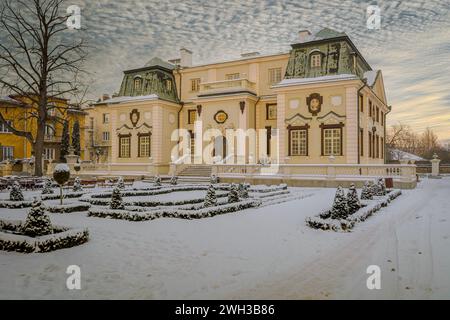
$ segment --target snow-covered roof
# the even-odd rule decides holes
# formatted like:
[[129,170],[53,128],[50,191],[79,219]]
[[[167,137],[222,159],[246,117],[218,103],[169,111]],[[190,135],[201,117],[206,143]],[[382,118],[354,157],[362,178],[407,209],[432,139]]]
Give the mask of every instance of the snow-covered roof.
[[400,160],[404,159],[418,161],[423,161],[427,160],[423,158],[414,154],[410,153],[397,149],[393,149],[389,151],[391,156],[391,159],[394,160]]
[[136,96],[122,96],[116,97],[106,100],[96,103],[97,104],[115,104],[120,103],[133,102],[151,100],[155,100],[159,99],[158,95],[154,94],[150,94],[152,95]]
[[377,77],[379,70],[372,70],[364,73],[363,77],[367,79],[367,85],[371,87],[375,84],[375,81]]
[[20,101],[18,101],[8,96],[0,96],[0,102],[6,103],[19,105],[21,104]]
[[359,79],[356,75],[350,74],[341,74],[337,75],[331,75],[318,77],[306,78],[295,78],[285,79],[280,82],[277,84],[272,86],[272,88],[291,86],[303,84],[319,83],[323,82],[327,82],[347,80],[355,80]]

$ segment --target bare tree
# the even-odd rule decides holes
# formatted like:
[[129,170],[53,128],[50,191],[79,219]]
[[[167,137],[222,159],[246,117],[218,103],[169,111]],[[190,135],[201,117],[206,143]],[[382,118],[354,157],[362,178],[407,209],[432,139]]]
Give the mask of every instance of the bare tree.
[[69,16],[62,6],[63,0],[3,0],[0,9],[0,85],[4,91],[14,95],[18,99],[22,101],[26,110],[26,118],[35,122],[36,131],[23,131],[8,123],[0,111],[0,120],[13,134],[26,138],[31,144],[35,161],[35,175],[41,176],[43,172],[42,161],[44,146],[45,124],[50,118],[62,122],[66,110],[61,110],[53,116],[48,112],[57,107],[50,100],[57,98],[65,98],[80,91],[82,84],[80,80],[83,74],[82,65],[86,58],[86,46],[80,31],[69,30],[65,24]]

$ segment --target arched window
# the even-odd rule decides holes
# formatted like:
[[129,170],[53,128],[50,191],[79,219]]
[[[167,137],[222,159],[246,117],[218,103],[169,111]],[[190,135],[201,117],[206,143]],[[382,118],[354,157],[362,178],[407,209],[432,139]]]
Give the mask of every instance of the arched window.
[[141,90],[142,82],[141,78],[138,77],[134,79],[134,90]]
[[316,68],[321,67],[321,65],[322,55],[319,53],[312,53],[310,57],[310,64],[311,68]]

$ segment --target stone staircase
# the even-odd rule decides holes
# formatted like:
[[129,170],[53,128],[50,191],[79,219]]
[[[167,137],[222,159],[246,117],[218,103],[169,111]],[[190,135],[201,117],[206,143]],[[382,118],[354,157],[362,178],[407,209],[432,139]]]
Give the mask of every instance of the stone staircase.
[[189,165],[180,172],[178,174],[178,182],[180,183],[197,184],[201,183],[202,184],[207,184],[210,182],[210,178],[212,170],[211,166],[205,165]]

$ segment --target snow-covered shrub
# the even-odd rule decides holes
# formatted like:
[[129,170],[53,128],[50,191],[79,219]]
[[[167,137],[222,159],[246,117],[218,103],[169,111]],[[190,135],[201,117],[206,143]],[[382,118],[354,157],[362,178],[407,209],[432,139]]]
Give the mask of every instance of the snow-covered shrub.
[[120,189],[116,186],[113,190],[111,198],[110,207],[112,209],[124,209],[125,207],[122,198]]
[[346,197],[348,209],[349,210],[349,214],[352,214],[361,208],[361,204],[359,199],[357,191],[354,184],[352,183],[347,193],[347,199]]
[[170,179],[170,184],[173,185],[177,185],[178,183],[178,177],[176,176],[172,176]]
[[125,185],[124,180],[122,176],[120,176],[117,181],[116,186],[120,189],[122,190],[125,189]]
[[248,190],[250,186],[246,183],[239,183],[238,190],[239,199],[240,198],[247,198],[249,197]]
[[47,235],[53,233],[53,230],[49,216],[46,214],[43,206],[41,200],[35,199],[33,203],[33,207],[29,212],[26,219],[25,223],[22,228],[21,232],[25,235],[32,237]]
[[347,204],[347,200],[345,196],[344,190],[340,185],[337,189],[334,200],[333,205],[330,211],[330,215],[332,219],[345,219],[349,213],[349,209]]
[[81,181],[79,177],[76,177],[74,180],[73,188],[73,192],[78,192],[83,190],[81,183]]
[[210,183],[213,184],[217,184],[219,182],[219,178],[214,174],[212,174],[210,178]]
[[240,201],[239,200],[239,196],[238,189],[237,185],[233,183],[234,184],[231,184],[229,193],[228,194],[228,203],[232,203]]
[[66,183],[69,180],[70,176],[70,170],[69,166],[65,163],[60,163],[56,165],[54,169],[53,176],[54,180],[60,185],[62,185]]
[[154,185],[157,186],[161,186],[161,179],[159,175],[156,175],[154,178]]
[[54,213],[64,213],[79,212],[88,211],[88,209],[92,206],[88,203],[73,203],[73,204],[53,205],[46,205],[45,209],[49,212]]
[[53,194],[54,192],[53,188],[52,187],[52,180],[50,178],[46,178],[44,184],[44,186],[42,190],[41,194]]
[[373,198],[372,189],[370,183],[371,182],[366,181],[362,189],[361,196],[361,200],[372,200]]
[[372,196],[373,198],[373,196],[377,196],[379,192],[379,188],[376,182],[374,181],[369,181],[369,188],[371,192]]
[[377,196],[384,196],[386,193],[386,189],[385,180],[382,178],[378,178],[377,183]]
[[10,200],[13,201],[24,201],[24,197],[21,190],[20,184],[16,181],[15,181],[12,186],[10,192]]
[[214,187],[211,183],[207,191],[204,202],[204,207],[209,207],[217,205],[217,201],[216,192]]

